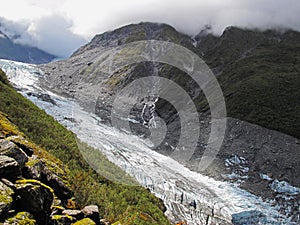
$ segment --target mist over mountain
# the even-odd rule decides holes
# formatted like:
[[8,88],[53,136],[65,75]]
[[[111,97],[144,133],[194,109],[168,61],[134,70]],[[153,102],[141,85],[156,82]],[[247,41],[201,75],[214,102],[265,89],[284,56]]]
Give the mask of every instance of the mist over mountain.
[[55,58],[55,56],[37,48],[36,47],[28,46],[16,43],[14,41],[14,38],[19,38],[16,35],[12,37],[13,39],[11,39],[4,33],[0,31],[0,59],[6,59],[23,62],[36,64],[47,63],[51,61]]
[[265,30],[270,29],[287,29],[300,30],[300,16],[299,12],[300,8],[300,2],[297,0],[258,0],[246,1],[232,0],[228,1],[214,0],[210,1],[196,0],[190,0],[186,1],[174,0],[131,1],[113,0],[104,2],[96,0],[77,1],[75,2],[71,0],[49,1],[25,0],[21,2],[18,0],[12,0],[2,5],[2,17],[1,21],[10,32],[19,34],[18,42],[39,48],[45,51],[60,57],[67,57],[79,47],[88,41],[96,34],[103,33],[107,31],[111,31],[123,26],[144,21],[149,21],[157,23],[165,23],[169,24],[182,33],[192,36],[196,35],[207,25],[211,26],[211,32],[219,37],[227,26],[236,26],[242,28]]

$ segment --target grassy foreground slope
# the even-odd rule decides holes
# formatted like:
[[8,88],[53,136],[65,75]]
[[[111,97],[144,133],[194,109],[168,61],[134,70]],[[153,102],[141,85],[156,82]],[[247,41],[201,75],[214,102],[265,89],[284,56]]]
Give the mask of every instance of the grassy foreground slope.
[[[170,224],[163,213],[164,207],[162,201],[158,199],[144,188],[135,186],[127,186],[113,183],[102,177],[89,167],[85,161],[78,148],[74,134],[66,129],[51,117],[17,92],[9,85],[4,72],[0,69],[0,111],[6,113],[11,121],[18,126],[20,130],[34,142],[47,150],[63,162],[69,169],[67,179],[74,190],[77,202],[81,205],[94,204],[98,205],[101,216],[108,219],[112,222],[119,221],[123,224],[160,224],[158,225]],[[95,153],[91,148],[86,145],[82,144],[87,148],[87,152]],[[123,176],[123,172],[116,167],[115,172]],[[91,157],[88,154],[84,157]]]

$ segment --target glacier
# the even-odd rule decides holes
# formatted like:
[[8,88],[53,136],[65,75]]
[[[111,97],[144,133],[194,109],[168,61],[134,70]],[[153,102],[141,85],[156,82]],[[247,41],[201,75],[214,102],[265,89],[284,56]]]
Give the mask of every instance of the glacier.
[[[120,167],[138,181],[140,185],[146,187],[158,197],[162,199],[167,209],[166,214],[171,222],[177,222],[185,220],[189,225],[208,224],[296,224],[291,222],[274,207],[260,198],[240,188],[236,185],[228,182],[217,181],[211,178],[190,170],[171,158],[160,154],[150,149],[147,141],[135,135],[132,135],[101,123],[101,118],[82,109],[73,99],[69,99],[46,90],[39,86],[39,78],[43,76],[43,72],[33,65],[6,60],[0,60],[0,68],[5,71],[10,81],[19,92],[53,117],[59,122],[72,131],[77,135],[79,139],[98,149],[107,156],[108,159]],[[47,95],[54,101],[46,101],[39,95]]]

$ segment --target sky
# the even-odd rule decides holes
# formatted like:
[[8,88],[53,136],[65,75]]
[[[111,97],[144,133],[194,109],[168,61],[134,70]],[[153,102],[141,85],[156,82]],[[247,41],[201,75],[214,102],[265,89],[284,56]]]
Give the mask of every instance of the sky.
[[290,28],[300,31],[300,0],[104,0],[8,0],[10,1],[0,0],[1,8],[0,19],[1,27],[0,29],[10,36],[17,34],[20,35],[15,41],[23,44],[31,45],[63,58],[68,56],[79,47],[89,41],[94,35],[118,28],[131,23],[148,22],[168,23],[179,31],[192,36],[197,34],[206,25],[211,25],[213,33],[217,35],[221,34],[227,26],[236,26],[250,28],[268,29],[269,28]]

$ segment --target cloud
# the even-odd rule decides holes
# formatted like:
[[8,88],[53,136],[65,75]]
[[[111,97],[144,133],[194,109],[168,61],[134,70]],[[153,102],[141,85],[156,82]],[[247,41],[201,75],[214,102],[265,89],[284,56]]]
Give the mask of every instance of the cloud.
[[[137,23],[144,21],[167,23],[173,26],[179,31],[183,32],[190,35],[195,35],[206,25],[211,25],[214,33],[220,35],[227,26],[235,26],[264,29],[273,28],[291,28],[300,31],[300,0],[294,0],[184,0],[130,0],[126,1],[122,0],[86,0],[82,1],[66,0],[10,0],[2,7],[5,12],[4,17],[15,22],[14,26],[8,25],[13,29],[15,29],[22,33],[21,37],[18,41],[23,43],[32,44],[51,53],[61,56],[67,56],[85,42],[91,38],[96,34],[115,29],[121,26],[133,23]],[[16,2],[22,2],[22,6],[25,10],[16,13]]]
[[2,26],[2,31],[11,38],[14,42],[18,43],[37,47],[45,51],[55,55],[62,58],[69,56],[73,52],[81,45],[83,45],[87,40],[80,36],[74,33],[70,30],[73,25],[71,21],[60,15],[53,14],[33,21],[23,20],[16,22],[11,21],[4,19],[0,19],[0,22]]

